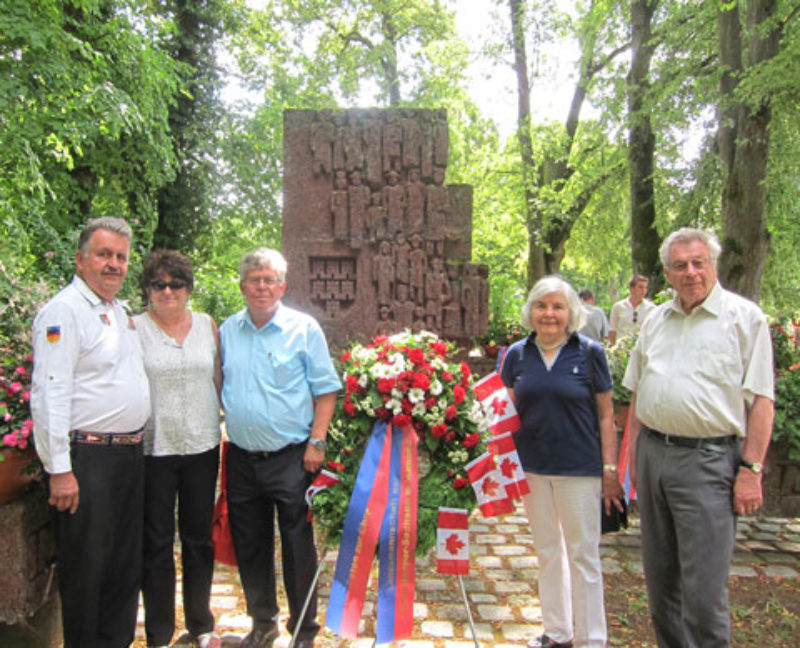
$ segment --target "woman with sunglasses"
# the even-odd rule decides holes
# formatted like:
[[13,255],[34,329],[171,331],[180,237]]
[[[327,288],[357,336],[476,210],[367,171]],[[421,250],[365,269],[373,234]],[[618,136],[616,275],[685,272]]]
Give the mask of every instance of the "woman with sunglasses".
[[214,561],[211,532],[219,458],[220,428],[219,390],[221,377],[217,326],[209,315],[191,311],[188,304],[193,288],[194,277],[190,261],[178,252],[166,250],[152,252],[143,263],[142,286],[148,299],[148,309],[133,319],[144,350],[145,368],[150,382],[152,415],[145,429],[145,510],[142,586],[147,646],[168,646],[175,629],[175,566],[174,561],[175,507],[177,499],[183,571],[183,604],[186,628],[200,648],[218,648],[222,642],[214,630],[214,618],[209,608]]

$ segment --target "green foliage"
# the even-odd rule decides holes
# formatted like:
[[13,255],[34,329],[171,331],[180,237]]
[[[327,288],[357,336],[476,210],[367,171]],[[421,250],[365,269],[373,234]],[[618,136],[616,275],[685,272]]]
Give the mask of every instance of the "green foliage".
[[613,346],[606,348],[606,355],[613,382],[613,400],[620,403],[630,403],[632,396],[632,392],[623,385],[623,380],[632,351],[636,343],[636,336],[631,335],[620,337]]
[[773,344],[774,365],[776,370],[775,391],[775,414],[773,428],[773,441],[784,440],[788,446],[788,457],[793,460],[800,460],[800,321],[788,321],[784,324],[774,324],[771,328]]

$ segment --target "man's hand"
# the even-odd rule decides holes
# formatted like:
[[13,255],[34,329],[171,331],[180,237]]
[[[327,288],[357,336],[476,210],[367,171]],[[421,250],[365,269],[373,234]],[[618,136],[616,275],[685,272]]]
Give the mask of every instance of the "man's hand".
[[761,482],[762,476],[745,468],[739,468],[734,486],[734,509],[737,514],[742,515],[748,515],[752,514],[760,508],[763,503],[762,484]]
[[50,485],[50,491],[49,504],[55,507],[60,512],[68,510],[72,514],[76,513],[79,503],[79,486],[77,480],[72,472],[51,474],[49,479]]
[[308,443],[303,460],[304,469],[310,473],[315,473],[319,471],[325,459],[325,452],[316,448],[312,445]]

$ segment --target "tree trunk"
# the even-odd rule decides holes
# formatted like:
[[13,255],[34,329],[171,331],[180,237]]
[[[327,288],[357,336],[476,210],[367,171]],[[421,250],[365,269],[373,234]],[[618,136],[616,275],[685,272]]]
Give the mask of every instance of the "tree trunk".
[[523,208],[528,235],[528,255],[527,282],[529,288],[545,274],[545,257],[542,245],[542,213],[536,207],[535,174],[536,167],[534,158],[530,127],[530,89],[525,41],[524,26],[525,3],[521,0],[509,0],[512,30],[512,41],[514,53],[514,67],[517,79],[518,112],[517,123],[517,135],[520,148],[522,181],[524,189],[524,204]]
[[718,138],[724,177],[722,197],[723,233],[723,251],[719,264],[719,280],[729,289],[757,301],[759,296],[761,278],[769,247],[769,235],[765,222],[766,194],[764,184],[766,178],[769,149],[769,125],[771,117],[769,98],[764,95],[758,103],[746,105],[737,101],[734,94],[740,73],[777,55],[779,42],[779,30],[775,27],[765,32],[762,25],[775,15],[778,0],[750,0],[747,4],[747,69],[742,66],[743,57],[740,20],[737,2],[729,9],[721,9],[718,14],[720,61],[725,72],[721,82],[722,104],[718,110],[719,122]]
[[653,289],[657,291],[664,282],[658,252],[660,240],[655,224],[656,214],[654,188],[654,176],[655,138],[651,125],[650,108],[644,103],[649,90],[650,66],[654,50],[652,42],[651,22],[657,5],[657,0],[632,0],[630,6],[632,33],[632,52],[631,67],[628,75],[629,149],[630,201],[632,267],[634,273],[647,276]]
[[381,14],[383,34],[387,43],[392,44],[387,49],[387,53],[382,59],[382,63],[385,75],[385,79],[390,107],[395,108],[400,107],[401,99],[400,84],[397,60],[397,32],[391,14],[387,13]]

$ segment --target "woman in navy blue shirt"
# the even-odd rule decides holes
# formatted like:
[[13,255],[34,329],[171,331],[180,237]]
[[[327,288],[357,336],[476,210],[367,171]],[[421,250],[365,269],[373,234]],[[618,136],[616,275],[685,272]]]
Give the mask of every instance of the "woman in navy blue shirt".
[[617,439],[613,416],[611,377],[602,346],[577,333],[585,321],[584,310],[573,288],[561,278],[552,276],[541,279],[533,286],[522,312],[521,324],[533,333],[510,347],[500,373],[523,422],[515,440],[531,491],[524,501],[539,561],[539,591],[543,616],[544,634],[527,644],[532,648],[605,647],[607,636],[603,597],[602,567],[599,553],[601,497],[607,510],[612,506],[621,507],[622,490],[616,470]]

